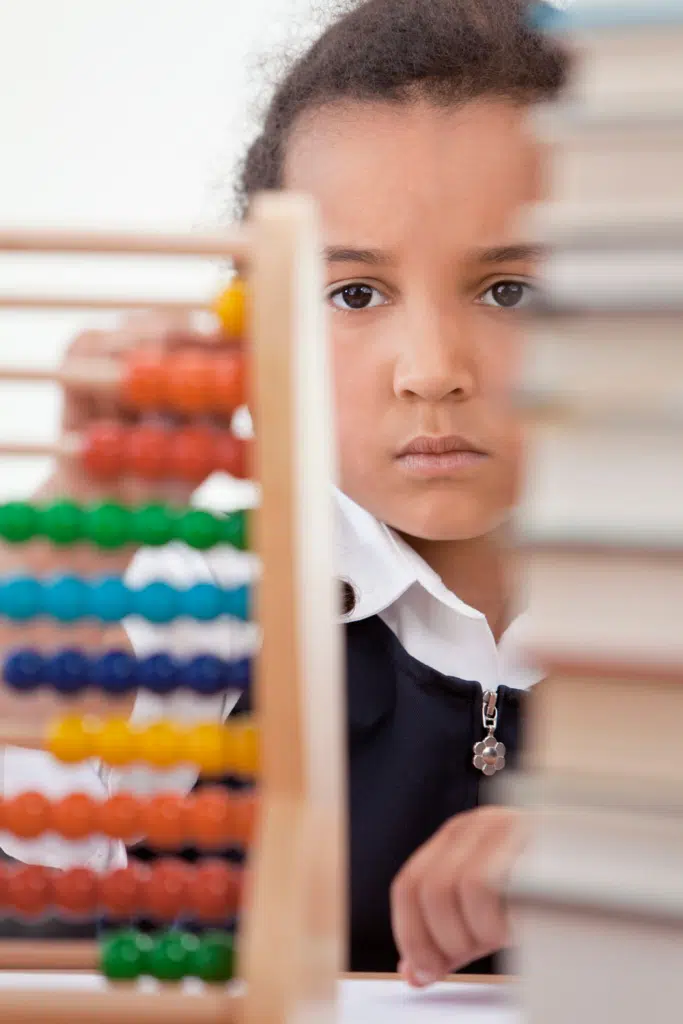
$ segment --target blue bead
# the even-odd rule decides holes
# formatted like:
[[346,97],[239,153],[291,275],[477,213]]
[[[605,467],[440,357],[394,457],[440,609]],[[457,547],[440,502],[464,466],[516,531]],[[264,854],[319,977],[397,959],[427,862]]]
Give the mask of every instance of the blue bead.
[[138,664],[138,685],[142,688],[157,694],[164,695],[170,693],[176,689],[179,683],[177,662],[167,654],[158,653],[140,660]]
[[99,688],[105,693],[116,696],[128,693],[137,688],[137,661],[132,655],[125,651],[117,650],[111,650],[102,655],[93,662],[91,669],[91,680],[93,685]]
[[27,621],[39,615],[43,609],[43,588],[38,581],[30,577],[17,576],[7,581],[0,586],[0,613],[9,618],[16,621]]
[[206,696],[216,695],[227,689],[226,682],[225,664],[220,658],[208,654],[196,656],[185,664],[181,669],[180,675],[183,686],[193,691]]
[[178,616],[180,602],[178,593],[169,585],[160,581],[149,584],[141,589],[132,593],[132,612],[153,623],[161,624],[170,622]]
[[231,589],[223,591],[223,613],[229,616],[245,621],[249,621],[249,588],[245,585]]
[[26,647],[26,649],[18,649],[10,653],[5,662],[3,671],[5,684],[18,692],[31,692],[38,688],[44,681],[44,660],[38,651]]
[[119,577],[106,577],[95,582],[91,585],[89,599],[89,611],[92,616],[104,622],[119,622],[131,613],[132,601],[130,591]]
[[251,658],[243,658],[230,662],[226,666],[227,687],[231,689],[237,689],[243,692],[249,691],[251,684]]
[[84,653],[76,649],[63,649],[47,660],[45,667],[45,681],[59,693],[64,694],[77,694],[89,686],[90,666],[89,660]]
[[216,619],[222,614],[223,592],[213,584],[207,583],[198,583],[181,594],[181,614],[199,621],[207,621]]
[[43,605],[45,613],[62,622],[72,622],[85,617],[88,613],[88,606],[89,588],[87,583],[78,577],[66,575],[49,581],[45,584],[43,598]]

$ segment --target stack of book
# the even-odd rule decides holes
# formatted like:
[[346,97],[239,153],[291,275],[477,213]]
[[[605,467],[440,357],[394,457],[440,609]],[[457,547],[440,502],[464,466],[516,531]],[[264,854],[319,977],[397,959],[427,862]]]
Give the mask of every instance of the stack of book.
[[546,298],[529,329],[526,365],[520,393],[528,426],[528,482],[517,531],[528,594],[527,648],[548,674],[533,694],[524,773],[515,781],[518,798],[530,809],[531,841],[512,881],[511,894],[519,920],[527,1024],[641,1024],[659,1013],[678,1020],[683,1008],[683,0],[576,0],[547,27],[569,40],[578,55],[574,79],[562,102],[538,113],[538,133],[553,146],[552,199],[528,215],[528,235],[550,246]]

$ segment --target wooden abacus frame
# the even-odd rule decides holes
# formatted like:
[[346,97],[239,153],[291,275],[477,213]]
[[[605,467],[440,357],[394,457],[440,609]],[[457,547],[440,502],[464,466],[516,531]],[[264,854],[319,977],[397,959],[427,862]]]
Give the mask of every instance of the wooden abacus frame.
[[[248,223],[221,234],[147,235],[84,232],[0,231],[0,252],[110,254],[212,258],[229,257],[248,270],[251,327],[248,345],[253,363],[252,391],[256,426],[256,476],[262,491],[256,543],[262,565],[257,618],[263,631],[256,682],[262,770],[259,782],[261,816],[250,861],[250,894],[238,959],[245,986],[183,994],[175,986],[152,993],[123,985],[96,992],[0,990],[0,1017],[14,1021],[121,1023],[129,1016],[137,1022],[226,1022],[238,1019],[248,1024],[280,1024],[302,1020],[329,1021],[334,1015],[336,981],[345,957],[345,823],[346,813],[340,635],[336,625],[338,598],[333,562],[331,398],[328,379],[317,224],[312,204],[302,196],[270,194],[257,197]],[[169,308],[169,302],[37,295],[0,296],[0,308]],[[22,966],[21,945],[4,943],[4,965]],[[44,965],[59,963],[58,943],[43,944]],[[203,303],[177,303],[172,308],[203,308]]]

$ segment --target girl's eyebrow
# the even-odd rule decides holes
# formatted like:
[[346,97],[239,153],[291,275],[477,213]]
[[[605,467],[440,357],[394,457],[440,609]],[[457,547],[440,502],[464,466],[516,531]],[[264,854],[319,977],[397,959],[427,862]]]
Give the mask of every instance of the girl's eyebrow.
[[363,263],[374,266],[385,266],[395,262],[388,252],[378,249],[365,249],[342,246],[330,246],[325,248],[324,256],[327,263]]
[[472,257],[472,262],[491,264],[497,264],[511,262],[540,261],[548,251],[543,246],[526,244],[511,245],[474,250]]

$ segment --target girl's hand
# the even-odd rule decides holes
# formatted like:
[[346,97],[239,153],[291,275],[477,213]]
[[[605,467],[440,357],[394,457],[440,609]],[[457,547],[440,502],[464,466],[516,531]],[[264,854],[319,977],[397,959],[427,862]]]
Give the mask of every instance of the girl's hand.
[[433,983],[479,958],[498,951],[509,943],[508,915],[501,891],[506,877],[523,844],[520,812],[505,808],[485,807],[455,816],[413,855],[395,879],[391,893],[392,920],[395,940],[401,957],[399,972],[413,986],[422,987]]

